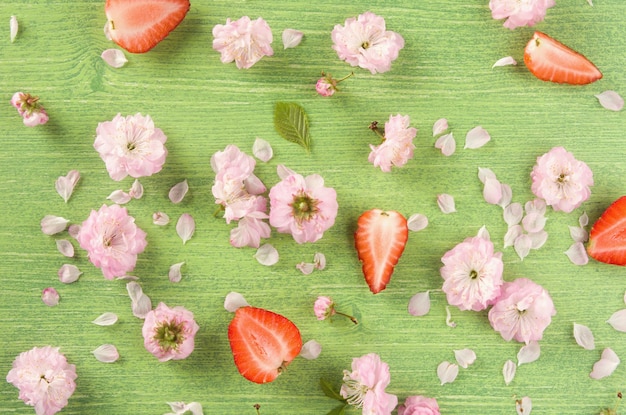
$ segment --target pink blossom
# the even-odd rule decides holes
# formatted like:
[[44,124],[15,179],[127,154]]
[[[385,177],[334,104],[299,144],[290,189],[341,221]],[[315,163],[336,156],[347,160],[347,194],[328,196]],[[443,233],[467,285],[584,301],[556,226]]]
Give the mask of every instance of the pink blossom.
[[[389,121],[385,123],[383,141],[380,145],[376,146],[370,145],[371,151],[368,158],[369,162],[373,163],[375,167],[380,167],[383,172],[390,172],[392,166],[400,167],[405,165],[409,160],[413,158],[413,152],[415,148],[413,140],[417,133],[417,128],[409,127],[410,121],[409,116],[403,116],[399,115],[394,116],[390,116]],[[369,127],[377,132],[376,122]]]
[[40,348],[36,347],[17,356],[6,378],[7,381],[19,389],[19,397],[27,405],[33,406],[37,415],[54,415],[68,404],[68,400],[76,388],[75,379],[77,378],[75,365],[68,363],[64,355],[58,352],[59,348],[54,348],[50,346],[45,346]]
[[547,9],[555,5],[555,0],[490,0],[489,5],[494,19],[508,19],[504,22],[503,26],[510,29],[514,29],[521,26],[532,26],[542,21],[546,14]]
[[144,116],[138,113],[135,116],[122,117],[119,113],[110,121],[99,123],[96,130],[96,138],[94,142],[94,147],[104,162],[111,178],[116,181],[120,181],[128,175],[135,178],[150,176],[161,171],[168,152],[164,145],[167,138],[161,129],[155,127],[150,115]]
[[314,242],[320,239],[325,231],[333,225],[336,217],[338,208],[336,191],[332,188],[324,187],[324,179],[319,175],[315,174],[305,177],[293,172],[283,179],[269,191],[270,203],[270,209],[269,220],[271,225],[277,228],[278,232],[285,233],[291,233],[297,243]]
[[494,247],[492,241],[479,237],[472,237],[466,239],[451,250],[445,253],[441,260],[444,265],[440,270],[441,275],[444,280],[443,288],[449,304],[457,306],[462,310],[469,310],[478,311],[483,310],[493,303],[500,294],[502,283],[503,263],[501,259],[501,253],[493,253]]
[[346,399],[347,403],[363,410],[363,414],[390,415],[396,406],[398,401],[397,396],[384,392],[390,381],[389,367],[376,353],[371,353],[352,360],[352,372],[344,370],[343,382],[340,392],[341,396]]
[[23,118],[24,125],[31,127],[46,123],[49,119],[48,115],[39,101],[39,97],[31,95],[27,93],[17,92],[12,96],[11,103]]
[[340,79],[334,79],[330,74],[326,74],[322,71],[322,77],[317,81],[316,86],[316,92],[320,95],[326,97],[334,95],[335,92],[339,90],[337,84],[354,75],[353,72],[344,77]]
[[511,339],[528,344],[533,341],[540,341],[544,331],[551,322],[551,317],[557,314],[552,299],[545,289],[531,280],[524,278],[519,278],[511,282],[504,282],[501,295],[489,312],[488,317],[493,328],[500,333],[505,340],[510,341]]
[[273,40],[271,29],[265,20],[260,17],[253,21],[247,16],[243,16],[239,20],[231,21],[229,17],[224,25],[219,24],[214,27],[212,32],[214,37],[213,44],[213,49],[221,53],[221,62],[228,63],[234,61],[239,69],[247,69],[251,67],[263,57],[273,55],[273,49],[270,47]]
[[77,237],[80,246],[87,251],[90,261],[97,267],[101,269],[105,278],[110,279],[123,276],[135,268],[137,257],[145,248],[147,244],[145,232],[138,228],[133,217],[128,215],[126,208],[115,205],[110,206],[104,205],[97,211],[92,210],[88,219],[83,222]]
[[386,30],[385,19],[370,12],[366,12],[356,18],[349,18],[345,21],[344,26],[336,25],[332,31],[333,48],[337,53],[340,59],[344,60],[351,65],[370,70],[372,74],[385,72],[391,70],[391,64],[398,56],[400,51],[404,46],[404,39],[397,33]]
[[194,338],[199,328],[194,319],[193,313],[181,306],[171,308],[161,302],[155,309],[150,311],[146,316],[142,330],[145,348],[162,362],[170,360],[179,360],[188,357],[194,349]]
[[536,196],[545,200],[546,204],[552,206],[554,210],[569,213],[581,205],[584,201],[588,199],[591,193],[589,187],[594,185],[593,174],[589,167],[584,162],[576,160],[574,156],[562,147],[555,147],[545,154],[537,158],[537,162],[531,173],[532,183],[531,190]]
[[336,313],[335,312],[333,300],[329,297],[325,296],[319,296],[316,300],[314,304],[314,312],[318,320],[324,320]]
[[439,407],[436,399],[422,396],[408,396],[403,404],[398,406],[398,415],[440,415]]

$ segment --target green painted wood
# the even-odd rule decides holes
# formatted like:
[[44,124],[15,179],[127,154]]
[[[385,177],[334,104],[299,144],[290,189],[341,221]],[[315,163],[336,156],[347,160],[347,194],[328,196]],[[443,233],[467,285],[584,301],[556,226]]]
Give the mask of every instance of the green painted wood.
[[[594,95],[610,88],[626,95],[625,55],[626,5],[622,0],[597,0],[592,8],[583,0],[560,1],[537,27],[588,56],[605,73],[601,82],[577,88],[536,81],[522,63],[523,48],[534,29],[509,30],[491,18],[486,0],[376,1],[195,1],[182,25],[148,55],[128,55],[129,63],[122,69],[108,68],[99,53],[113,45],[105,39],[103,1],[6,0],[0,3],[0,22],[6,22],[0,38],[0,134],[0,189],[3,217],[0,229],[0,324],[4,331],[0,357],[0,373],[7,374],[16,355],[35,346],[58,345],[78,370],[77,390],[62,414],[155,414],[168,412],[167,401],[200,401],[208,414],[255,414],[253,404],[261,404],[261,414],[325,414],[337,405],[318,388],[321,377],[338,386],[353,357],[375,351],[390,365],[392,380],[388,390],[403,399],[416,393],[436,397],[444,414],[513,414],[516,397],[531,396],[535,412],[545,414],[592,414],[614,403],[616,393],[624,387],[623,365],[609,378],[596,382],[587,376],[605,346],[626,359],[625,336],[604,323],[614,311],[625,307],[626,270],[594,262],[577,268],[563,254],[571,242],[568,229],[586,211],[593,222],[610,202],[626,193],[625,115],[601,109]],[[408,299],[416,292],[441,288],[440,259],[444,252],[485,225],[499,251],[506,228],[500,208],[483,202],[477,167],[488,167],[513,188],[513,201],[524,202],[531,198],[529,174],[537,157],[560,144],[592,168],[595,181],[591,198],[571,215],[549,211],[547,244],[521,262],[511,248],[504,251],[505,280],[530,277],[550,291],[558,312],[543,341],[540,361],[519,367],[514,383],[505,387],[500,370],[507,359],[514,359],[521,344],[504,342],[489,326],[486,313],[451,311],[457,328],[445,326],[445,296],[433,291],[431,313],[418,319],[406,313]],[[75,259],[66,259],[56,251],[55,238],[41,234],[38,223],[45,214],[61,215],[78,224],[114,190],[131,187],[132,179],[113,183],[92,146],[98,122],[137,112],[150,115],[167,135],[168,160],[161,174],[141,180],[147,192],[127,207],[148,235],[149,246],[139,259],[135,273],[155,304],[183,305],[193,311],[200,326],[195,352],[185,361],[158,363],[143,347],[140,321],[132,316],[123,281],[106,281],[79,249]],[[337,190],[340,209],[335,226],[316,244],[297,245],[290,236],[273,233],[270,240],[282,257],[277,266],[263,267],[253,259],[254,249],[233,249],[227,241],[231,226],[213,215],[211,155],[233,143],[249,153],[257,135],[271,142],[276,158],[257,166],[256,173],[269,187],[278,182],[275,169],[281,163],[305,175],[319,173]],[[231,317],[221,306],[228,291],[242,292],[251,303],[286,315],[298,325],[305,340],[316,339],[324,346],[319,360],[297,360],[274,384],[253,385],[238,375],[232,360],[225,331]],[[326,99],[315,95],[314,84],[322,70],[340,77],[354,69],[337,59],[329,36],[333,26],[368,9],[385,17],[389,29],[399,32],[407,42],[389,73],[373,75],[358,68],[336,96]],[[366,288],[351,238],[360,212],[375,207],[428,215],[430,224],[423,232],[413,233],[387,290],[375,296]],[[213,25],[245,15],[264,17],[273,29],[275,55],[244,71],[221,63],[211,47]],[[418,132],[414,160],[386,175],[367,163],[368,145],[377,141],[367,126],[397,113],[409,115]],[[300,102],[310,117],[312,153],[281,139],[274,130],[272,109],[276,101]],[[48,125],[32,129],[24,127],[8,100],[18,90],[39,94],[52,119]],[[440,386],[435,371],[440,361],[454,359],[453,349],[474,348],[479,359],[453,383]],[[361,324],[317,322],[311,310],[315,297],[330,294],[344,311],[359,313]],[[186,211],[197,220],[196,235],[184,247],[171,224],[161,229],[151,224],[151,213],[162,209],[175,220]],[[433,146],[432,123],[446,116],[458,143],[457,153],[446,159]],[[72,169],[80,170],[83,179],[67,205],[54,191],[54,179]],[[33,413],[19,401],[13,385],[0,382],[0,413]],[[494,139],[480,150],[462,150],[465,134],[477,124],[486,128]],[[574,344],[572,323],[588,324],[596,336],[597,350],[587,351]],[[117,345],[122,359],[110,365],[97,362],[90,352],[104,342]],[[311,261],[315,252],[326,253],[328,269],[305,276],[295,269],[297,262]],[[65,286],[57,280],[57,269],[65,262],[76,264],[84,273],[78,282]],[[283,51],[279,34],[289,26],[306,32],[301,46]],[[168,188],[186,178],[191,192],[179,206],[168,202]],[[438,192],[455,195],[458,213],[442,215],[435,202]],[[61,304],[51,309],[40,302],[41,290],[50,285],[60,290]],[[118,313],[120,321],[113,327],[98,327],[89,322],[106,311]],[[171,264],[184,261],[182,282],[171,284],[166,275]],[[17,15],[21,30],[14,44],[9,43],[9,16]],[[491,69],[493,62],[510,54],[520,62],[519,66]]]

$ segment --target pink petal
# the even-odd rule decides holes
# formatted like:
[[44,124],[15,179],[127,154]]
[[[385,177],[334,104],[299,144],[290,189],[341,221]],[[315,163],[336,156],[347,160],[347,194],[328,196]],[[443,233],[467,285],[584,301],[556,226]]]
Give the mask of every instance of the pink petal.
[[577,226],[569,226],[569,232],[571,237],[574,242],[586,242],[588,239],[588,233],[584,228]]
[[580,227],[584,228],[585,227],[589,224],[589,218],[585,211],[579,218],[579,223]]
[[502,190],[501,183],[497,179],[491,178],[486,178],[485,181],[483,191],[483,196],[486,202],[492,204],[498,204],[502,197]]
[[115,313],[107,312],[108,313],[104,313],[91,322],[99,326],[110,326],[114,324],[118,321],[118,317]]
[[19,29],[19,25],[16,16],[11,16],[10,19],[10,39],[11,43],[13,43],[18,33]]
[[135,179],[131,188],[129,192],[129,196],[132,198],[137,199],[141,199],[143,195],[144,191],[143,185],[140,183],[138,179]]
[[131,201],[131,196],[127,193],[121,190],[115,190],[106,198],[110,200],[119,205],[125,204]]
[[58,276],[60,281],[67,284],[72,283],[78,280],[78,279],[82,273],[75,265],[69,264],[65,264],[61,266],[58,272]]
[[467,132],[466,139],[464,149],[477,149],[483,146],[488,142],[489,142],[491,138],[489,134],[485,129],[480,126],[478,126]]
[[458,374],[459,370],[458,365],[445,361],[438,365],[437,370],[437,374],[440,381],[442,385],[453,382],[456,378]]
[[164,226],[168,224],[170,220],[169,216],[165,213],[161,212],[155,212],[153,215],[153,224],[161,226]]
[[189,189],[187,179],[175,185],[170,189],[169,194],[169,198],[172,203],[177,204],[181,202],[187,193]]
[[118,360],[120,356],[115,346],[110,344],[105,344],[100,346],[96,349],[92,351],[92,352],[97,360],[104,363],[112,363]]
[[504,244],[503,248],[506,248],[510,246],[514,246],[516,240],[523,234],[523,230],[521,226],[522,225],[513,225],[508,228],[507,232],[504,237]]
[[132,302],[136,302],[140,299],[143,294],[143,291],[141,287],[138,283],[134,282],[129,282],[126,286],[127,291]]
[[124,66],[128,61],[124,54],[121,50],[117,49],[108,49],[102,52],[101,57],[108,65],[114,68],[120,68]]
[[572,263],[576,265],[582,266],[587,264],[589,260],[587,252],[582,242],[576,242],[569,247],[569,249],[565,253]]
[[67,227],[69,220],[65,219],[66,218],[50,215],[46,215],[41,221],[40,225],[43,233],[47,235],[53,235],[64,231]]
[[302,345],[301,351],[299,355],[300,356],[308,360],[313,360],[318,358],[321,353],[322,349],[321,344],[314,340],[310,340]]
[[522,234],[516,238],[514,242],[514,248],[519,257],[523,260],[529,253],[532,246],[532,241],[527,234]]
[[410,216],[407,221],[408,229],[415,232],[422,230],[426,228],[428,224],[428,219],[425,215],[417,213]]
[[511,383],[515,376],[517,367],[513,361],[511,360],[507,360],[504,365],[503,367],[503,371],[502,371],[505,383],[507,386]]
[[601,359],[594,364],[590,377],[594,379],[599,379],[610,376],[615,370],[618,366],[620,362],[619,358],[611,348],[605,348],[601,355]]
[[517,65],[517,61],[511,56],[507,56],[502,58],[498,60],[493,64],[492,68],[505,66],[512,65]]
[[293,29],[285,29],[282,33],[282,40],[284,49],[293,48],[297,46],[301,43],[303,36],[303,32]]
[[224,303],[224,308],[228,311],[234,313],[238,309],[242,307],[248,306],[249,304],[245,299],[242,294],[235,292],[231,292],[226,295]]
[[58,291],[52,287],[47,287],[49,288],[45,288],[42,292],[42,301],[48,306],[55,306],[59,303],[60,297]]
[[531,212],[526,214],[526,215],[522,220],[522,225],[525,231],[530,232],[528,233],[534,232],[538,232],[544,229],[547,219],[544,215],[537,212]]
[[502,196],[500,200],[498,201],[498,205],[502,207],[503,208],[505,208],[510,205],[512,198],[512,190],[509,184],[501,183],[501,190]]
[[66,176],[59,176],[55,183],[55,188],[57,192],[64,200],[67,203],[72,194],[75,187],[77,183],[80,178],[79,172],[75,170],[71,170]]
[[192,216],[186,213],[183,213],[177,222],[176,229],[177,233],[182,240],[184,245],[188,240],[190,240],[193,235],[195,231],[195,222]]
[[595,95],[601,105],[606,109],[613,111],[622,111],[624,104],[624,100],[616,91],[608,90],[601,93],[602,94]]
[[273,155],[273,150],[269,142],[261,138],[257,137],[253,145],[252,150],[254,156],[263,162],[267,162],[272,159]]
[[124,275],[115,278],[116,280],[131,281],[138,281],[140,277],[128,275]]
[[422,316],[428,314],[431,304],[429,293],[429,291],[417,293],[410,298],[408,305],[408,312],[413,316]]
[[456,142],[454,138],[452,133],[450,133],[442,136],[437,139],[435,143],[435,148],[440,149],[444,156],[449,156],[455,153],[456,149]]
[[449,327],[454,328],[458,325],[451,319],[451,314],[449,306],[447,306],[445,307],[446,313],[446,325]]
[[143,294],[140,297],[137,302],[131,302],[131,306],[132,312],[134,316],[141,319],[145,319],[146,315],[150,312],[152,308],[151,299],[147,295]]
[[509,227],[519,224],[523,217],[523,209],[520,203],[515,202],[509,205],[504,209],[503,216],[505,221]]
[[441,118],[434,123],[432,130],[433,134],[433,137],[443,133],[449,128],[447,119],[443,118]]
[[74,224],[73,224],[69,226],[68,231],[69,236],[70,236],[75,239],[77,238],[78,234],[80,231],[80,225]]
[[474,351],[470,349],[466,348],[461,350],[454,350],[455,358],[460,367],[465,369],[469,366],[474,363],[476,359],[476,355]]
[[574,323],[573,328],[573,334],[577,344],[587,350],[595,350],[595,342],[594,337],[590,329],[586,326]]
[[277,174],[281,180],[283,180],[289,176],[297,173],[294,173],[296,172],[292,170],[281,164],[277,166]]
[[489,232],[486,227],[486,226],[483,225],[479,230],[477,234],[477,237],[480,238],[490,241],[490,236]]
[[548,238],[548,234],[546,231],[542,230],[537,232],[528,233],[528,237],[530,238],[531,242],[531,249],[535,249],[535,250],[540,248],[544,245]]
[[540,348],[539,344],[535,341],[534,341],[522,347],[521,347],[517,355],[518,362],[518,366],[536,361],[540,356]]
[[182,276],[181,272],[181,268],[185,263],[186,262],[181,262],[172,265],[170,267],[168,275],[170,282],[177,283],[181,281]]
[[315,269],[319,270],[323,270],[326,266],[326,258],[324,254],[319,252],[314,254],[314,265]]
[[532,409],[532,402],[530,398],[526,396],[520,400],[516,400],[516,410],[518,415],[528,415],[531,413]]
[[496,180],[496,174],[491,170],[492,169],[479,167],[478,170],[478,177],[480,181],[484,184],[485,182],[488,178]]
[[626,332],[626,309],[622,309],[612,314],[612,316],[606,322],[612,326],[616,330],[622,332]]
[[437,196],[437,203],[441,211],[445,214],[456,212],[454,197],[448,194],[440,194],[438,195]]
[[277,263],[279,259],[279,254],[277,250],[270,244],[264,244],[258,248],[255,254],[254,253],[254,258],[261,264],[267,266],[271,266]]
[[57,248],[61,254],[67,257],[73,257],[74,255],[74,247],[70,241],[69,240],[61,239],[62,240],[57,240],[56,243]]
[[300,270],[304,275],[309,275],[313,272],[315,268],[313,263],[308,263],[302,262],[298,264],[296,264],[296,269]]

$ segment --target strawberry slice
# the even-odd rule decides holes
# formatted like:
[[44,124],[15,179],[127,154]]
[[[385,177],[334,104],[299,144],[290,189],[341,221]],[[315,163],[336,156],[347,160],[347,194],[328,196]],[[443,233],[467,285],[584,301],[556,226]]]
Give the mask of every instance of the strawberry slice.
[[383,211],[379,209],[372,209],[364,213],[359,217],[355,234],[355,245],[359,259],[362,263],[362,270],[366,281],[372,293],[376,294],[385,289],[391,278],[394,268],[403,252],[408,238],[408,227],[406,218],[400,213],[396,211]]
[[626,266],[626,196],[623,196],[611,204],[594,224],[591,229],[587,249],[589,255],[598,261],[611,264]]
[[538,78],[545,81],[578,85],[588,84],[602,78],[602,74],[595,65],[584,56],[559,42],[542,32],[536,31],[531,39],[525,47],[524,56],[524,61],[529,70]]
[[299,330],[290,320],[276,313],[264,309],[246,306],[236,310],[235,315],[228,328],[228,336],[235,363],[241,375],[253,382],[261,384],[275,380],[292,360],[299,355],[302,345],[302,340]]
[[132,53],[145,53],[154,47],[179,25],[186,15],[190,7],[190,0],[107,0],[105,6],[105,13],[108,20],[105,30],[111,39],[121,47]]

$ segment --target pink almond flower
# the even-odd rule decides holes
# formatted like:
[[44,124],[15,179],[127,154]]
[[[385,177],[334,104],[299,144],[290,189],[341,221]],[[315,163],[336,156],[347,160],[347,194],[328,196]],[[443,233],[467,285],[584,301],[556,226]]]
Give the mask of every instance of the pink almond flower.
[[395,408],[398,402],[397,396],[385,392],[385,388],[389,385],[390,377],[389,367],[387,363],[381,361],[380,357],[376,353],[371,353],[352,360],[352,372],[344,369],[343,383],[340,390],[341,396],[346,399],[347,403],[363,410],[363,414],[390,415]]
[[[405,165],[408,161],[413,158],[413,152],[415,148],[413,141],[417,133],[417,128],[409,127],[410,121],[409,116],[403,116],[399,115],[394,116],[390,116],[389,121],[385,123],[383,141],[380,145],[376,146],[370,144],[371,151],[368,157],[368,161],[376,167],[380,167],[383,172],[390,172],[392,166],[401,167]],[[370,128],[379,134],[377,127],[377,123],[372,123]]]
[[17,110],[21,117],[22,116],[24,125],[31,127],[47,123],[49,119],[49,117],[45,110],[39,101],[39,97],[31,95],[27,93],[17,92],[12,96],[11,103]]
[[263,57],[273,55],[273,50],[271,46],[273,39],[271,29],[265,20],[260,17],[253,21],[246,15],[235,21],[231,21],[229,17],[224,25],[219,24],[214,27],[212,32],[214,37],[212,45],[215,50],[221,53],[221,63],[228,63],[235,61],[237,68],[242,69],[247,69],[251,67]]
[[488,313],[489,320],[493,328],[507,341],[514,339],[519,342],[528,343],[541,340],[544,332],[551,322],[551,317],[556,315],[556,310],[549,294],[543,287],[526,278],[519,278],[511,282],[505,282],[502,287],[502,293]]
[[371,12],[367,12],[355,18],[349,18],[345,21],[344,26],[336,25],[330,34],[333,41],[333,48],[337,53],[340,59],[344,60],[351,65],[367,69],[373,74],[378,72],[382,73],[390,70],[392,61],[398,58],[399,52],[404,46],[404,40],[402,36],[392,31],[387,31],[385,20]]
[[492,13],[492,17],[497,20],[502,19],[508,19],[504,22],[503,26],[512,30],[521,26],[532,26],[542,21],[546,14],[547,9],[555,5],[555,0],[490,0],[489,5]]
[[545,200],[546,204],[552,206],[555,211],[563,211],[568,213],[579,207],[584,201],[588,199],[591,193],[589,187],[594,185],[593,174],[589,167],[583,162],[575,159],[573,155],[562,147],[555,147],[545,154],[537,158],[537,162],[531,173],[532,183],[531,190],[536,196]]
[[135,268],[137,257],[146,247],[146,233],[136,226],[134,217],[128,215],[126,208],[115,205],[110,206],[104,205],[98,211],[92,210],[89,217],[82,223],[77,239],[81,247],[87,251],[89,259],[94,265],[102,270],[104,277],[110,280],[124,275]]
[[65,356],[58,352],[59,348],[54,348],[50,346],[45,346],[40,348],[36,347],[26,352],[20,353],[13,362],[12,368],[5,379],[19,389],[19,397],[27,405],[33,406],[37,415],[54,415],[66,406],[76,387],[75,380],[77,378],[75,365],[68,363]]
[[304,177],[296,173],[292,173],[284,177],[280,182],[270,189],[269,195],[270,199],[270,206],[269,221],[271,225],[277,228],[278,232],[291,234],[296,242],[300,243],[317,241],[322,237],[324,232],[334,224],[338,209],[336,190],[324,186],[324,179],[319,175],[315,174]]
[[195,336],[199,328],[194,319],[193,313],[181,306],[171,308],[161,302],[155,309],[150,311],[146,316],[142,330],[145,348],[162,362],[170,360],[179,360],[188,357],[193,351],[195,346],[194,342]]
[[398,415],[440,415],[439,407],[436,399],[422,396],[408,396],[403,404],[398,406]]
[[155,127],[153,121],[149,115],[144,116],[138,113],[133,116],[122,117],[119,113],[110,121],[99,123],[96,130],[96,137],[94,143],[95,148],[104,162],[111,178],[117,182],[129,175],[135,178],[150,176],[161,171],[168,153],[164,145],[167,138],[161,129]]
[[451,250],[445,253],[441,260],[444,265],[440,270],[441,275],[444,280],[443,290],[446,294],[448,303],[457,307],[461,310],[469,310],[478,311],[483,310],[493,303],[500,294],[502,284],[503,264],[500,253],[494,253],[494,246],[490,240],[480,237],[471,237],[466,239]]

